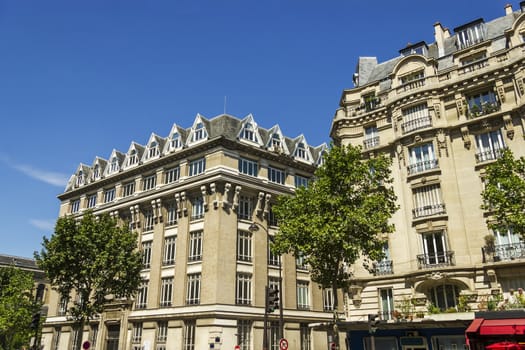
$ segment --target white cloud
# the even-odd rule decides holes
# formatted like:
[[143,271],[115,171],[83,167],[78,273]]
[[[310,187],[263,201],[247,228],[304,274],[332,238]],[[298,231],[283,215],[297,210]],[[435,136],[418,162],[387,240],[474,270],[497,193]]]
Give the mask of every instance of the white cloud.
[[0,155],[0,159],[7,165],[12,168],[34,179],[59,187],[65,187],[68,181],[69,177],[68,175],[52,172],[47,171],[35,168],[29,165],[19,164],[13,162],[7,157],[3,155]]
[[41,230],[49,231],[53,231],[54,229],[55,224],[55,220],[44,220],[34,219],[30,219],[30,224],[35,227]]

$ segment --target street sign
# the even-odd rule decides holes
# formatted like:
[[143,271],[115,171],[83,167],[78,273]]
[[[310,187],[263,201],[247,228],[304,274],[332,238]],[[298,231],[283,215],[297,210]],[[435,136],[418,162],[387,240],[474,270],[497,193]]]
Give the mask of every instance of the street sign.
[[240,350],[240,345],[235,345],[234,349],[236,350]]
[[337,346],[335,342],[332,342],[330,346],[331,350],[336,350],[337,348]]
[[90,349],[90,345],[91,345],[89,341],[85,341],[84,343],[83,341],[82,348],[82,349],[86,350]]
[[288,348],[288,343],[287,339],[283,338],[281,340],[280,338],[279,344],[280,350],[287,350]]

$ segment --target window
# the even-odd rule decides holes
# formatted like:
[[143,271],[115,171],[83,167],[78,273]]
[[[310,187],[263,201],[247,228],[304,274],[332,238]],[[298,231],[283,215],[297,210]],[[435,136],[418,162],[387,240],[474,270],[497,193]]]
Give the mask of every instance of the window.
[[258,141],[256,135],[253,124],[251,123],[246,123],[241,133],[241,139],[250,140],[248,141],[256,142]]
[[251,333],[252,321],[248,320],[238,320],[237,323],[237,345],[241,346],[239,350],[250,350],[251,348]]
[[431,267],[445,265],[450,265],[452,262],[452,255],[447,253],[446,246],[445,236],[443,231],[432,232],[423,234],[422,237],[423,248],[424,254],[418,258],[421,267]]
[[160,306],[163,307],[168,307],[172,305],[173,285],[173,280],[172,276],[167,278],[162,278],[161,282],[160,301]]
[[415,219],[434,215],[445,214],[445,206],[441,198],[441,192],[439,184],[434,184],[415,188],[413,191],[413,198],[414,202],[413,217]]
[[438,164],[438,161],[435,156],[432,143],[427,143],[412,147],[409,150],[409,159],[408,174],[410,175],[433,169],[437,168]]
[[391,288],[387,288],[385,289],[379,289],[380,307],[380,319],[383,320],[389,320],[393,319],[394,304],[393,297],[393,292]]
[[93,180],[99,179],[100,177],[100,167],[97,163],[94,167],[93,172]]
[[192,231],[194,232],[190,232],[189,239],[190,239],[188,259],[190,261],[198,261],[202,260],[202,247],[203,231]]
[[424,103],[408,108],[402,110],[403,120],[402,125],[401,123],[402,132],[406,133],[424,128],[430,127],[432,126],[432,122],[426,103]]
[[269,213],[268,211],[268,215],[267,222],[268,220],[268,225],[273,226],[278,226],[278,221],[276,216],[272,209],[270,207]]
[[84,184],[85,183],[84,174],[82,170],[80,170],[77,175],[76,181],[76,185],[79,186]]
[[106,189],[104,192],[104,203],[108,203],[113,201],[115,199],[115,195],[116,191],[115,188],[109,188],[111,189]]
[[453,29],[456,33],[457,39],[456,43],[459,49],[463,49],[481,42],[485,40],[486,34],[486,28],[485,24],[482,20],[478,20],[469,24]]
[[188,320],[184,322],[184,349],[182,350],[195,350],[195,332],[196,326],[195,321],[191,320]]
[[89,338],[91,342],[91,346],[93,349],[97,349],[96,348],[98,333],[99,329],[98,324],[95,324],[91,326],[91,330]]
[[271,139],[271,146],[275,149],[281,149],[281,139],[279,134],[277,133],[273,133]]
[[128,162],[128,166],[133,165],[138,163],[138,158],[136,150],[131,150],[129,155]]
[[258,163],[255,161],[244,158],[240,158],[238,162],[239,171],[240,173],[256,177],[258,174]]
[[71,340],[71,348],[75,349],[79,349],[80,348],[82,339],[81,338],[82,334],[79,326],[77,325],[72,329],[73,333]]
[[111,161],[109,173],[114,173],[119,171],[119,166],[118,159],[117,157],[113,157]]
[[302,270],[307,270],[307,266],[304,255],[301,252],[296,258],[296,268]]
[[167,206],[167,218],[166,225],[169,226],[175,225],[177,222],[177,207],[175,202],[169,202]]
[[311,350],[311,333],[309,325],[305,323],[301,323],[300,326],[300,350]]
[[203,198],[201,197],[196,197],[192,199],[192,204],[191,219],[193,220],[202,219],[204,216],[204,205]]
[[200,294],[201,274],[199,273],[195,274],[188,274],[187,291],[186,304],[191,305],[195,305],[200,303]]
[[56,327],[53,342],[53,350],[59,350],[60,339],[61,335],[61,329]]
[[135,182],[133,181],[134,182],[130,182],[123,185],[123,197],[127,197],[133,195],[133,194],[135,191]]
[[296,188],[303,187],[308,187],[309,179],[305,177],[299,175],[295,175],[294,178],[294,183]]
[[171,236],[169,237],[165,237],[164,242],[163,262],[161,263],[165,266],[167,265],[171,265],[175,264],[176,250],[176,236]]
[[132,335],[132,343],[140,343],[142,339],[142,332],[143,326],[141,322],[135,322],[134,324],[133,322]]
[[194,132],[192,140],[193,142],[205,139],[207,137],[207,133],[205,128],[202,122],[198,122],[196,126]]
[[399,78],[399,82],[403,85],[406,84],[423,79],[424,79],[424,70],[420,70],[403,76]]
[[241,195],[239,199],[238,216],[239,219],[244,219],[248,220],[252,218],[254,203],[254,199],[253,197],[243,196]]
[[271,321],[269,325],[269,333],[270,337],[269,346],[270,346],[269,350],[278,350],[280,349],[279,345],[280,337],[281,339],[280,331],[279,322],[275,321]]
[[172,168],[165,171],[165,183],[168,184],[178,181],[180,176],[180,167],[178,166],[173,168]]
[[281,265],[281,256],[273,253],[270,248],[269,246],[268,248],[268,265],[273,266],[277,266],[277,267]]
[[374,124],[373,126],[369,126],[364,128],[364,141],[363,141],[365,149],[369,149],[375,147],[379,145],[379,139],[378,130],[377,128]]
[[382,248],[382,249],[384,256],[381,260],[374,263],[374,275],[376,276],[393,274],[393,266],[389,251],[389,246],[388,242],[385,242]]
[[139,287],[138,290],[136,302],[136,306],[135,304],[136,309],[142,309],[146,308],[147,304],[148,290],[148,281],[143,281]]
[[236,290],[236,304],[245,305],[251,305],[251,275],[244,273],[237,273]]
[[323,310],[326,311],[333,311],[334,309],[334,298],[333,289],[331,288],[324,288],[323,291]]
[[503,140],[502,134],[500,130],[493,131],[478,135],[476,135],[476,145],[477,147],[476,160],[478,163],[497,159],[501,156],[502,152],[506,147]]
[[152,241],[142,242],[142,262],[143,268],[148,269],[150,268],[151,261],[152,247]]
[[69,298],[67,297],[61,297],[60,302],[58,309],[58,316],[62,316],[66,315],[67,311],[68,301],[69,303]]
[[297,147],[295,154],[295,157],[305,160],[309,160],[308,154],[304,143],[302,142],[300,142]]
[[154,225],[155,221],[154,217],[154,213],[152,208],[151,208],[144,211],[144,227],[143,227],[145,231],[150,231],[154,229]]
[[380,98],[376,97],[374,92],[367,94],[363,95],[363,103],[362,108],[364,108],[366,113],[373,110],[380,106]]
[[[268,287],[273,290],[277,290],[277,292],[280,288],[280,281],[278,277],[274,277],[270,276],[268,278]],[[283,301],[281,300],[278,302],[280,303]]]
[[[157,322],[157,343],[166,343],[167,339],[168,327],[168,322],[166,321],[161,321]],[[157,350],[161,350],[158,348],[157,346]]]
[[462,74],[475,71],[484,67],[488,66],[489,62],[486,56],[486,52],[479,52],[475,54],[467,57],[461,60],[461,66],[462,66],[459,72],[461,74]]
[[245,261],[249,262],[252,261],[252,233],[245,231],[238,231],[237,250],[237,260],[241,261]]
[[495,93],[491,90],[487,90],[473,94],[467,96],[468,112],[469,117],[477,117],[483,115],[489,114],[495,112],[499,110],[499,104]]
[[401,55],[406,56],[413,54],[426,55],[428,51],[428,47],[425,42],[419,42],[421,43],[414,44],[407,47],[399,51]]
[[199,158],[199,159],[191,161],[189,164],[189,176],[195,176],[204,173],[205,169],[205,158]]
[[155,188],[156,184],[156,174],[145,177],[143,180],[143,191],[151,190]]
[[157,156],[160,154],[159,147],[157,142],[153,141],[150,145],[148,152],[148,158],[152,158]]
[[495,238],[494,257],[497,257],[497,259],[505,261],[517,259],[525,258],[525,244],[520,237],[520,235],[515,233],[511,227],[506,230],[495,230],[493,231]]
[[434,306],[439,307],[443,311],[452,308],[456,308],[458,298],[460,294],[459,288],[455,285],[449,284],[442,284],[430,289],[430,300]]
[[300,309],[309,309],[310,305],[309,304],[309,283],[305,281],[298,281],[297,284],[297,308]]
[[285,185],[285,174],[284,170],[279,169],[271,167],[268,167],[268,178],[270,182],[275,183],[281,184]]
[[170,150],[172,150],[180,148],[182,145],[179,133],[178,134],[177,132],[172,135],[170,143]]
[[76,199],[71,202],[71,213],[77,213],[80,209],[80,199]]

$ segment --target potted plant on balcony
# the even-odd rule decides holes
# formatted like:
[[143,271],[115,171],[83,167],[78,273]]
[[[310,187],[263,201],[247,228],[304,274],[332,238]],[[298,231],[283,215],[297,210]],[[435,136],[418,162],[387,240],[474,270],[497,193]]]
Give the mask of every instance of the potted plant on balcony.
[[481,115],[481,110],[480,106],[476,104],[472,104],[472,105],[469,110],[470,113],[472,117],[479,117],[477,116]]

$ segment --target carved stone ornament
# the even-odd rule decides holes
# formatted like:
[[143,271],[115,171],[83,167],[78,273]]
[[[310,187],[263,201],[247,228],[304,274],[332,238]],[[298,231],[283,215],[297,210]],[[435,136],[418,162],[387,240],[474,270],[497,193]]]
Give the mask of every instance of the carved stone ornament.
[[445,153],[445,154],[448,158],[448,148],[446,140],[446,135],[444,130],[442,129],[437,130],[436,139],[438,147],[438,154],[440,158],[442,156],[442,152],[444,149]]
[[427,276],[428,279],[436,280],[440,280],[448,277],[449,276],[445,273],[439,272],[440,271],[435,271],[428,275]]
[[514,127],[512,121],[512,119],[510,115],[504,115],[503,117],[504,125],[506,132],[507,137],[512,140],[514,136]]
[[461,133],[465,148],[470,149],[471,145],[471,142],[469,134],[469,130],[467,126],[465,126],[461,128]]

